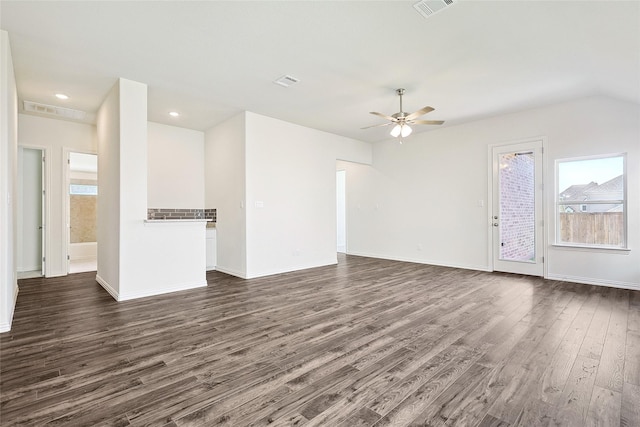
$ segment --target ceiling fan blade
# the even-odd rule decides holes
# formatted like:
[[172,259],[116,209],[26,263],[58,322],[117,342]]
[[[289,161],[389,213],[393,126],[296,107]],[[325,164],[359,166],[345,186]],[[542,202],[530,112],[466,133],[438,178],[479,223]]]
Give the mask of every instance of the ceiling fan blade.
[[417,111],[406,116],[406,120],[409,121],[421,116],[434,110],[431,106],[426,106],[421,109]]
[[364,127],[359,129],[367,129],[377,127],[387,126],[393,124],[395,124],[391,122],[387,122],[389,123],[386,123],[375,125]]
[[440,120],[414,120],[410,122],[410,124],[414,124],[431,125],[440,125],[444,123],[444,121]]
[[378,112],[370,112],[370,114],[376,115],[378,116],[394,122],[396,121],[396,119],[390,116],[388,116]]

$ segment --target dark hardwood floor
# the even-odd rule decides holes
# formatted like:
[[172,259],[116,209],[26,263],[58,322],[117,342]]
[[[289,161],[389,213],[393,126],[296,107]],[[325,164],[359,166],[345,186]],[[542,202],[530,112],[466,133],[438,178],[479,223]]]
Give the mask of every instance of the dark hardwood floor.
[[471,426],[640,426],[640,292],[551,281],[531,277],[488,273],[341,255],[339,265],[245,281],[216,272],[208,273],[209,287],[117,304],[94,280],[95,273],[80,273],[61,278],[21,280],[12,332],[0,335],[0,425],[139,426],[283,425],[328,426],[377,426],[434,425]]

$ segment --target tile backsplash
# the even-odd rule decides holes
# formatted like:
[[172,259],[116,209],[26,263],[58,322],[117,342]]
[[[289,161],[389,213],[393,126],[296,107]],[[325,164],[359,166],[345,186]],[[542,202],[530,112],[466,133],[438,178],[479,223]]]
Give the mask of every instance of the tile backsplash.
[[183,209],[161,208],[147,208],[147,220],[153,220],[198,219],[207,219],[216,222],[217,218],[217,214],[216,209]]

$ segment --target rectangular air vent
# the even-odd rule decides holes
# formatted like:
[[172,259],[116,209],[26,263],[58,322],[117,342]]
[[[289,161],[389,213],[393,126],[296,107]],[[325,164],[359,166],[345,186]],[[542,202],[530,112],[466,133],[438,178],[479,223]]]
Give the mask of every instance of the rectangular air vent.
[[76,110],[72,109],[44,104],[24,100],[23,104],[25,112],[30,112],[49,115],[70,119],[81,120],[85,118],[86,114],[84,111]]
[[294,84],[299,82],[299,79],[289,75],[285,75],[275,80],[274,83],[286,87],[288,87]]
[[412,5],[423,17],[427,18],[449,6],[453,4],[455,0],[423,0]]

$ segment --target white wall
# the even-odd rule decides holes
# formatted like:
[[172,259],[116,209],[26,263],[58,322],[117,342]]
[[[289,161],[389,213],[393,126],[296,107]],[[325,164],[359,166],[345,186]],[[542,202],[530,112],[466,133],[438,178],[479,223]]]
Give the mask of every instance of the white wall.
[[217,242],[217,254],[216,269],[239,277],[246,277],[246,225],[245,204],[246,200],[245,183],[245,120],[246,114],[243,112],[208,130],[205,134],[205,208],[217,210],[216,238]]
[[204,208],[204,185],[205,181],[204,166],[204,132],[148,122],[148,208],[181,208],[200,209]]
[[371,150],[370,144],[247,112],[246,158],[247,254],[247,277],[255,277],[336,263],[336,159],[340,158],[355,161],[370,162]]
[[47,277],[67,275],[66,244],[68,230],[66,224],[64,205],[67,197],[67,192],[64,176],[67,165],[64,156],[65,149],[74,150],[81,152],[97,152],[97,146],[96,127],[92,125],[23,114],[18,114],[18,137],[20,146],[29,147],[41,147],[45,150],[46,162],[46,179],[48,187],[48,219],[45,231],[45,239],[47,243],[45,268]]
[[9,39],[7,31],[0,30],[0,332],[10,331],[18,290],[17,286],[15,253],[17,246],[17,229],[15,220],[17,215],[15,202],[17,193],[17,92]]
[[[98,169],[100,190],[98,209],[98,282],[119,301],[193,288],[206,285],[205,222],[171,223],[146,223],[147,211],[147,151],[148,147],[147,130],[147,85],[120,78],[98,113],[99,159]],[[113,215],[112,226],[106,229],[101,219],[105,214]],[[111,200],[111,205],[106,206],[99,201],[104,198]]]
[[[488,208],[479,206],[480,199],[488,205],[488,145],[515,142],[526,138],[545,136],[545,213],[547,228],[547,277],[581,282],[640,288],[640,143],[640,106],[607,98],[593,97],[411,135],[402,146],[392,139],[374,144],[374,167],[339,162],[339,168],[347,170],[347,224],[349,253],[483,270],[490,268],[489,247],[490,230]],[[604,154],[628,152],[628,228],[629,252],[554,248],[554,160],[561,158]]]
[[116,299],[120,292],[120,139],[119,82],[117,82],[106,97],[97,114],[98,170],[99,196],[97,200],[97,273],[96,280],[102,284]]
[[315,130],[248,112],[244,112],[205,132],[205,178],[206,208],[217,208],[217,262],[216,269],[236,276],[248,278],[336,263],[336,159],[344,159],[356,162],[370,163],[372,158],[371,144]]
[[18,229],[17,250],[17,271],[31,271],[40,270],[42,266],[42,229],[38,228],[42,226],[42,171],[43,167],[41,150],[19,147],[18,154],[18,212],[17,225]]

